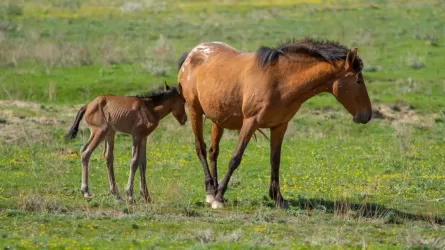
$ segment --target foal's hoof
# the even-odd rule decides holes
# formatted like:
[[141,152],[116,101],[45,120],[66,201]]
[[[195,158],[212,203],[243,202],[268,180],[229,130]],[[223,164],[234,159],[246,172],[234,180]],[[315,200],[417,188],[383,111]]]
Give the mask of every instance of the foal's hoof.
[[135,203],[135,199],[133,197],[129,197],[128,196],[127,201],[129,204],[134,204]]
[[91,195],[87,192],[85,191],[81,191],[82,195],[83,195],[84,199],[88,199],[93,195]]
[[215,200],[213,200],[212,204],[212,208],[215,209],[219,209],[224,207],[224,204],[222,202]]
[[206,203],[211,204],[212,204],[212,203],[215,199],[214,200],[214,195],[208,194],[206,196]]

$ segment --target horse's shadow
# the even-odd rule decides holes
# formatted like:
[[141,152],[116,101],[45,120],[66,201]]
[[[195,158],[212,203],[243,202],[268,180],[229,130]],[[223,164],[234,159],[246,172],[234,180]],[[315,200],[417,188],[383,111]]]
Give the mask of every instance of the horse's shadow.
[[349,214],[356,218],[364,217],[374,219],[383,219],[387,223],[394,223],[396,224],[403,223],[402,220],[423,221],[432,224],[445,225],[445,218],[436,215],[416,214],[401,211],[396,209],[390,208],[380,204],[370,202],[360,203],[356,203],[345,200],[334,201],[325,199],[307,198],[300,198],[289,200],[289,207],[304,210],[308,210],[319,209],[335,215],[345,215]]

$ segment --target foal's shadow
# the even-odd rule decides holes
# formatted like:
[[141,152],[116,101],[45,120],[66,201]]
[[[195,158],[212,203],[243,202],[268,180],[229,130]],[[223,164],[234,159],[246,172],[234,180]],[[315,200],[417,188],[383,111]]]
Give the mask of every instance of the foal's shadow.
[[346,200],[334,201],[322,199],[308,198],[301,198],[297,199],[293,199],[289,200],[289,208],[298,208],[304,210],[311,210],[315,209],[322,210],[335,215],[345,215],[351,213],[353,217],[357,218],[362,217],[376,219],[384,219],[385,223],[394,223],[396,224],[403,223],[402,220],[424,221],[433,224],[445,225],[445,218],[440,216],[420,214],[414,214],[405,212],[395,209],[389,208],[383,205],[375,203],[358,203],[350,202]]

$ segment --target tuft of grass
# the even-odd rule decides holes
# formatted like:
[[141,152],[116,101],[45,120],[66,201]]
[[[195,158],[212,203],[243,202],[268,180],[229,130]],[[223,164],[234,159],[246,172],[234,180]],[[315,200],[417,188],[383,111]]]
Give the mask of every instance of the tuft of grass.
[[108,40],[112,38],[107,38],[109,39],[104,39],[104,40],[100,46],[99,49],[102,60],[105,65],[113,65],[122,63],[126,61],[125,54],[123,48],[115,44],[110,40]]
[[0,20],[14,17],[21,16],[24,14],[23,7],[17,4],[13,3],[9,3],[7,4],[3,3],[1,4],[0,5]]
[[45,67],[45,71],[48,75],[54,67],[60,62],[62,56],[62,52],[60,44],[52,42],[42,42],[37,44],[34,51],[35,58]]
[[214,234],[212,230],[208,229],[206,230],[199,231],[196,237],[201,243],[202,244],[208,243],[214,240]]
[[414,69],[421,69],[425,67],[424,59],[425,58],[414,55],[413,55],[406,57],[406,62],[408,66]]

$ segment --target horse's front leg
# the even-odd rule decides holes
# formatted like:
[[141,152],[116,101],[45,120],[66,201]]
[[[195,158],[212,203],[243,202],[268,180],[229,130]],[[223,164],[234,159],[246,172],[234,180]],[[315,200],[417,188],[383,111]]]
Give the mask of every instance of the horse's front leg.
[[276,202],[276,206],[280,208],[288,208],[288,203],[282,196],[280,191],[279,178],[280,158],[281,152],[281,148],[284,137],[288,124],[287,122],[270,129],[271,131],[270,150],[271,178],[270,184],[269,193],[270,198]]
[[243,125],[240,131],[237,146],[235,151],[233,154],[229,163],[228,169],[226,174],[220,183],[218,189],[215,199],[212,203],[212,208],[220,208],[223,206],[224,200],[223,196],[227,189],[228,184],[233,173],[239,165],[241,161],[244,152],[253,134],[258,127],[255,116],[243,121]]
[[139,148],[140,152],[139,151],[140,157],[139,167],[140,173],[140,193],[141,195],[147,203],[151,202],[151,198],[149,194],[148,188],[146,182],[146,161],[147,163],[146,156],[146,148],[147,138],[145,138],[141,143],[141,147]]
[[[223,128],[214,123],[212,123],[212,133],[211,142],[209,150],[209,156],[211,168],[211,175],[213,179],[214,187],[214,194],[216,194],[218,186],[217,169],[217,160],[219,153],[219,144],[224,132]],[[207,194],[206,196],[206,200],[208,203],[212,203],[214,199],[214,195],[211,195]]]
[[133,194],[133,189],[134,177],[140,162],[140,149],[142,138],[141,139],[139,135],[133,135],[132,142],[132,158],[130,163],[130,167],[128,183],[127,184],[126,191],[129,203],[134,203],[135,200]]
[[[203,113],[198,113],[193,110],[190,110],[191,123],[193,131],[195,135],[195,143],[196,153],[201,162],[203,168],[204,174],[204,185],[205,183],[207,201],[212,202],[213,200],[215,183],[214,183],[208,167],[206,152],[206,146],[203,137]],[[207,199],[211,197],[213,198],[210,201]]]

